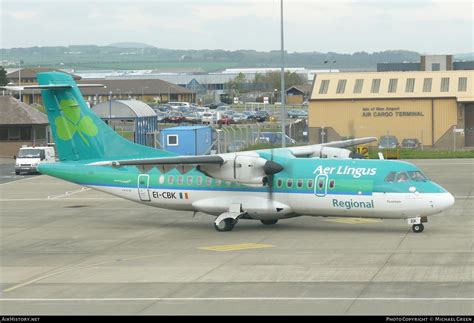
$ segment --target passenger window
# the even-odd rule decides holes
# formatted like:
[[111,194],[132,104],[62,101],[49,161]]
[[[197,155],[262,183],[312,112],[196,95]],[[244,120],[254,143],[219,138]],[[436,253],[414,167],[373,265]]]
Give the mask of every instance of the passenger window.
[[163,184],[165,180],[165,179],[164,175],[160,175],[159,178],[159,184]]
[[210,177],[206,177],[206,185],[210,186],[211,184],[212,186],[212,178]]
[[313,186],[313,180],[311,179],[309,179],[307,183],[307,187],[311,189]]
[[200,176],[198,177],[197,178],[197,185],[202,185],[202,177]]
[[302,188],[303,184],[303,180],[302,179],[298,179],[297,182],[297,186],[298,188]]
[[321,179],[319,180],[318,181],[318,188],[321,189],[324,187],[324,181],[325,180]]
[[178,176],[177,179],[177,183],[178,185],[182,185],[183,183],[183,176]]
[[192,185],[193,181],[193,177],[192,176],[188,176],[187,179],[187,185]]
[[282,179],[278,179],[277,182],[277,187],[280,188],[281,188],[283,183]]
[[173,177],[172,175],[168,177],[168,184],[173,184],[174,180],[174,175]]
[[219,187],[222,183],[222,180],[218,179],[215,181],[216,186],[217,184]]
[[396,174],[398,173],[394,172],[391,172],[386,176],[385,181],[388,182],[394,182],[395,180]]
[[292,179],[288,179],[287,182],[287,187],[290,188],[291,188],[293,184],[293,180]]
[[335,186],[335,180],[330,180],[329,185],[330,189],[333,189]]
[[408,175],[404,172],[402,172],[398,174],[397,178],[397,182],[405,182],[409,180]]

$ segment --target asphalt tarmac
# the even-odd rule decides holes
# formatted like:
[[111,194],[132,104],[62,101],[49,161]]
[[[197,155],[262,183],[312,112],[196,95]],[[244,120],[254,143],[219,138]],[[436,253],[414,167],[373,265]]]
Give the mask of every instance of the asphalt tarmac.
[[217,232],[213,227],[213,217],[153,208],[124,200],[46,176],[37,176],[18,178],[0,185],[1,216],[0,221],[0,310],[1,314],[235,314],[356,314],[405,315],[414,314],[459,315],[474,314],[474,159],[457,160],[413,160],[427,175],[450,191],[456,198],[455,205],[443,213],[429,218],[423,233],[415,234],[404,220],[375,220],[302,217],[281,221],[275,226],[264,226],[258,221],[241,220],[232,232]]

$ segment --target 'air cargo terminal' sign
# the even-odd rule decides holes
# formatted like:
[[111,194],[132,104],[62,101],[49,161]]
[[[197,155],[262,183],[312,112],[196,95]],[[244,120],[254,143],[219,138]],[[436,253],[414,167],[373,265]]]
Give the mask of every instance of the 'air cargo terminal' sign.
[[423,112],[419,111],[400,111],[400,107],[363,107],[362,110],[362,117],[422,117],[424,116]]

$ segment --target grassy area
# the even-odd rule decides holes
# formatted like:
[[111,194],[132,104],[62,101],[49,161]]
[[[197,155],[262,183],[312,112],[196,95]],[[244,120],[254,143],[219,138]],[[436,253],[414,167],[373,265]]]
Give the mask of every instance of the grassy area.
[[132,131],[124,131],[120,129],[116,129],[116,132],[125,138],[133,142],[134,142],[134,132]]
[[[399,158],[402,159],[434,159],[457,158],[474,158],[474,150],[448,151],[437,150],[427,149],[423,150],[413,149],[400,149]],[[389,150],[387,151],[374,148],[369,150],[369,158],[374,159],[378,159],[378,152],[382,152],[386,156],[392,156],[396,155],[395,150]]]

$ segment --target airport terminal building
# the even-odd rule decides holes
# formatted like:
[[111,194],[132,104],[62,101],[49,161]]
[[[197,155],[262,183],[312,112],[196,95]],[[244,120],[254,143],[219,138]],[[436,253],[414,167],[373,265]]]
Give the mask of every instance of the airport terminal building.
[[450,150],[454,148],[474,147],[474,72],[469,70],[451,70],[447,71],[371,72],[331,73],[322,73],[315,76],[308,112],[310,143],[320,143],[352,137],[395,135],[401,143],[404,138],[417,138],[424,146]]

